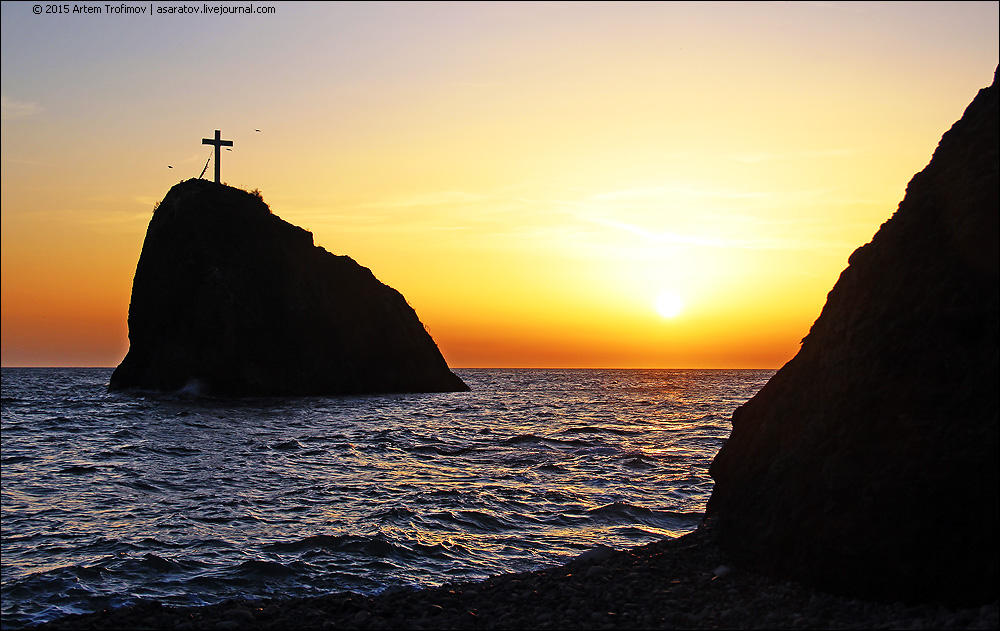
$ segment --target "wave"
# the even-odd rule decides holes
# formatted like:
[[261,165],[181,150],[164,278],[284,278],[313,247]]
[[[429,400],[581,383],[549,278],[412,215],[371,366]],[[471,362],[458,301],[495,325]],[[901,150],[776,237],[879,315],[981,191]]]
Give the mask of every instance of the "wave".
[[126,458],[130,457],[132,452],[143,449],[140,445],[125,444],[110,450],[103,450],[97,453],[97,457],[102,460],[110,460],[120,458]]
[[476,510],[461,510],[459,511],[442,511],[426,514],[427,519],[474,530],[485,532],[497,532],[511,529],[517,526],[505,520],[485,512]]
[[574,439],[562,439],[535,435],[528,432],[528,434],[519,434],[501,441],[505,444],[512,445],[526,444],[528,443],[543,444],[561,445],[573,447],[591,447],[601,444],[598,442]]
[[95,473],[100,470],[98,467],[86,465],[72,465],[63,468],[59,471],[60,473],[77,474]]
[[417,515],[414,511],[401,507],[396,507],[378,512],[372,515],[373,518],[381,520],[395,520],[408,518]]
[[202,429],[210,429],[208,430],[216,429],[216,426],[195,420],[191,420],[186,419],[182,423],[184,426],[193,428]]
[[149,447],[150,451],[158,454],[172,456],[191,456],[200,454],[203,452],[198,449],[181,446],[164,446],[160,447]]
[[568,469],[565,468],[556,464],[546,463],[536,467],[536,470],[541,471],[552,473],[568,473]]
[[146,553],[140,563],[144,567],[152,569],[160,572],[173,571],[177,571],[181,569],[181,567],[177,562],[164,558],[152,553]]
[[451,449],[440,447],[436,445],[422,445],[408,448],[407,451],[419,453],[431,454],[450,457],[463,455],[477,450],[475,447],[462,447]]
[[630,458],[623,463],[624,466],[634,469],[640,469],[642,470],[656,468],[656,464],[648,461],[640,456]]
[[298,573],[296,569],[291,565],[287,565],[279,562],[266,560],[257,560],[255,559],[242,562],[237,566],[236,571],[241,574],[253,576],[276,577],[285,577],[294,575]]
[[533,434],[521,434],[506,439],[502,442],[509,444],[536,443],[545,441],[544,439]]
[[704,514],[700,512],[676,511],[661,511],[620,501],[612,503],[595,508],[587,510],[586,514],[593,518],[607,520],[617,520],[628,519],[635,520],[648,525],[655,525],[662,522],[699,522]]
[[600,434],[605,433],[624,436],[628,436],[641,435],[647,432],[647,430],[641,429],[625,429],[609,427],[582,426],[584,427],[573,427],[562,430],[560,433],[570,434],[589,433]]
[[98,538],[79,546],[77,550],[91,554],[124,555],[134,552],[140,552],[145,551],[141,547],[134,543],[117,539],[111,539],[104,537],[98,537]]
[[29,462],[36,459],[30,456],[12,456],[8,457],[4,457],[0,460],[0,464],[7,465],[15,464],[25,462]]
[[475,556],[474,553],[464,546],[450,542],[447,544],[443,543],[425,544],[417,542],[413,544],[413,550],[420,553],[424,558],[433,559],[451,560],[458,557],[471,558]]
[[220,550],[231,550],[238,547],[232,542],[220,539],[210,538],[205,539],[197,539],[185,545],[193,549],[203,548],[209,550],[219,549]]
[[296,541],[272,543],[263,547],[264,551],[273,552],[289,553],[321,550],[332,552],[337,552],[384,557],[389,557],[398,555],[408,551],[405,547],[391,542],[380,536],[371,537],[355,535],[326,535],[322,534],[307,537]]
[[186,550],[188,545],[182,543],[163,541],[154,537],[146,537],[137,542],[137,545],[147,548],[162,549],[173,549]]
[[114,480],[115,484],[136,490],[157,493],[163,492],[163,489],[142,479],[135,479],[131,480]]

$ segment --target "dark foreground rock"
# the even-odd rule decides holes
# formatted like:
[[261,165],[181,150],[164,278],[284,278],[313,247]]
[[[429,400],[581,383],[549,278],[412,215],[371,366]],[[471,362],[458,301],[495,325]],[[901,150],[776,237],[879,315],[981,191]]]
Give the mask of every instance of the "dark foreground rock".
[[869,244],[855,251],[798,353],[752,399],[733,413],[733,433],[710,467],[716,485],[706,511],[724,549],[740,564],[838,593],[914,602],[936,600],[965,605],[993,602],[1000,590],[998,422],[998,301],[998,189],[998,85],[981,90],[960,120],[944,135],[928,166],[912,179],[896,213],[880,229]]
[[732,568],[707,531],[701,530],[687,536],[621,552],[598,554],[554,568],[528,573],[497,576],[478,583],[452,584],[424,590],[388,592],[374,597],[344,593],[305,599],[234,601],[198,608],[167,607],[151,601],[132,607],[62,618],[34,629],[403,629],[996,629],[998,624],[997,601],[976,608],[953,609],[936,605],[880,604],[819,593],[797,584],[774,580]]
[[130,350],[109,381],[111,390],[190,391],[203,394],[233,396],[330,395],[367,393],[460,391],[469,389],[448,367],[438,348],[402,295],[378,281],[370,271],[346,256],[336,256],[313,244],[312,234],[273,215],[259,195],[197,178],[174,185],[153,213],[136,270],[128,319]]

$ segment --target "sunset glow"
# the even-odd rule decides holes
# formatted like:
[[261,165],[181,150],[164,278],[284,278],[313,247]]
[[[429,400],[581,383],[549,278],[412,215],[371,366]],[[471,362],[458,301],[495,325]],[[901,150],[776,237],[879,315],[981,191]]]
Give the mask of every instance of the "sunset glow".
[[116,365],[128,349],[126,320],[133,274],[153,206],[178,181],[200,175],[211,150],[200,143],[217,129],[235,145],[222,155],[222,181],[260,191],[275,214],[314,233],[316,245],[350,256],[407,297],[452,367],[778,367],[794,355],[853,250],[867,242],[900,203],[908,180],[928,163],[937,142],[979,90],[991,82],[998,60],[998,3],[768,3],[277,3],[272,15],[168,17],[33,15],[30,2],[2,4],[2,360],[4,365]]

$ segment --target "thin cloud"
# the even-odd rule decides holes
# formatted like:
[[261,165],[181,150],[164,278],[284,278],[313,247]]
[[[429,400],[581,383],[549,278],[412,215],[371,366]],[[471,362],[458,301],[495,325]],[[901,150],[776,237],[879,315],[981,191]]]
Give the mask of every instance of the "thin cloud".
[[662,246],[762,250],[811,249],[842,246],[830,232],[829,224],[823,217],[808,216],[788,217],[774,210],[824,200],[827,204],[835,203],[834,191],[827,189],[810,189],[794,191],[770,191],[732,190],[675,186],[616,190],[590,195],[578,200],[555,202],[578,222],[636,236],[649,245]]
[[841,248],[852,245],[825,237],[823,224],[814,220],[805,219],[794,221],[771,221],[745,217],[732,217],[733,222],[741,224],[744,232],[755,232],[760,236],[718,237],[709,237],[665,231],[658,231],[633,223],[609,220],[598,217],[581,217],[584,221],[626,232],[640,237],[644,240],[657,245],[703,247],[722,249],[767,250],[814,250],[822,248]]
[[37,160],[25,159],[3,157],[2,160],[5,163],[24,165],[31,166],[40,166],[43,162]]
[[5,120],[12,120],[24,118],[31,116],[39,110],[37,104],[30,102],[25,102],[15,101],[5,96],[0,96],[0,119]]
[[773,161],[783,161],[851,157],[865,150],[846,148],[837,148],[822,150],[800,150],[780,152],[761,152],[735,155],[731,158],[739,162],[754,163]]
[[817,7],[823,9],[833,9],[838,11],[861,14],[870,12],[870,7],[864,6],[868,3],[860,2],[853,2],[814,0],[815,1],[803,2],[804,5]]
[[636,224],[618,221],[609,220],[597,217],[584,217],[583,219],[588,222],[624,231],[641,237],[656,244],[673,245],[688,245],[714,247],[720,248],[731,247],[731,243],[718,239],[708,239],[668,232],[659,232],[645,228]]
[[355,205],[354,209],[367,210],[376,210],[387,209],[391,210],[402,209],[460,205],[478,203],[495,198],[489,195],[470,193],[462,191],[437,191],[398,197]]
[[587,202],[601,203],[612,202],[616,203],[634,201],[644,201],[668,198],[707,199],[759,199],[773,197],[775,193],[760,191],[729,191],[717,189],[704,189],[670,186],[672,187],[652,187],[616,190],[592,195],[587,198]]

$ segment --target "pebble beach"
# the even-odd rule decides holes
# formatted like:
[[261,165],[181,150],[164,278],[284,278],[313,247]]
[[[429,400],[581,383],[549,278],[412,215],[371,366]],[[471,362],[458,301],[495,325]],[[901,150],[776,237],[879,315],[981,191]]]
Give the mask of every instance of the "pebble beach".
[[220,629],[808,629],[998,629],[998,602],[960,610],[935,604],[876,603],[816,592],[798,584],[774,580],[742,570],[729,563],[708,529],[702,528],[690,534],[623,551],[597,547],[565,565],[531,572],[495,576],[480,582],[448,584],[423,590],[388,590],[374,597],[344,592],[312,598],[230,601],[206,607],[171,607],[152,601],[129,607],[61,618],[32,628],[40,630],[69,629]]

